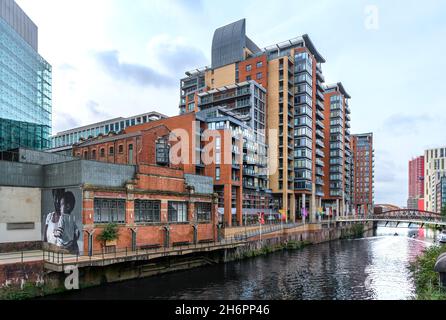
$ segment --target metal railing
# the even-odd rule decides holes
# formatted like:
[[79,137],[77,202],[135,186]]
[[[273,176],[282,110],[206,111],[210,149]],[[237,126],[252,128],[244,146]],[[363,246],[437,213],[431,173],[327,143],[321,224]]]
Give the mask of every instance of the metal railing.
[[72,255],[64,253],[60,253],[51,251],[43,251],[44,262],[45,262],[57,265],[76,264],[82,263],[91,264],[94,262],[101,262],[104,264],[106,260],[121,259],[137,259],[150,260],[151,258],[157,258],[161,256],[180,255],[185,251],[206,251],[212,248],[216,248],[233,245],[243,244],[246,239],[238,239],[234,238],[224,239],[220,241],[211,241],[204,243],[184,244],[176,246],[162,247],[163,246],[150,248],[151,245],[141,245],[135,248],[126,247],[124,248],[103,248],[100,250],[95,250],[89,255]]

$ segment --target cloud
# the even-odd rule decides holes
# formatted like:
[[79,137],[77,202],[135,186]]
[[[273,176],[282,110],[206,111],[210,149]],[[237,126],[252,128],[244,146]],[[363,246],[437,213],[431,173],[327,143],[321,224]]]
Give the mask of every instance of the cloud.
[[202,50],[188,44],[184,38],[178,37],[172,37],[166,34],[162,34],[152,38],[148,44],[148,52],[168,71],[178,74],[182,74],[190,69],[202,67],[208,64],[208,60]]
[[53,134],[80,126],[80,121],[79,121],[69,114],[64,112],[55,112],[54,115],[53,119],[53,123],[55,124],[53,128]]
[[100,111],[99,105],[96,101],[90,100],[89,100],[86,105],[86,106],[88,110],[91,114],[93,118],[111,118],[110,114],[101,110]]
[[70,64],[66,63],[63,64],[58,67],[60,71],[76,71],[77,69],[77,68]]
[[116,49],[112,51],[103,51],[94,53],[94,57],[96,61],[104,71],[114,78],[141,86],[167,87],[177,85],[177,82],[174,78],[161,74],[149,67],[138,64],[127,63],[119,61],[119,53]]
[[395,114],[387,118],[384,123],[384,129],[387,131],[396,135],[405,135],[403,136],[417,134],[420,126],[424,126],[429,123],[435,121],[433,117],[425,114],[419,115],[406,115],[401,113],[399,114]]
[[177,3],[182,9],[186,9],[192,12],[194,12],[198,13],[203,11],[204,9],[204,4],[202,0],[176,0],[175,3]]

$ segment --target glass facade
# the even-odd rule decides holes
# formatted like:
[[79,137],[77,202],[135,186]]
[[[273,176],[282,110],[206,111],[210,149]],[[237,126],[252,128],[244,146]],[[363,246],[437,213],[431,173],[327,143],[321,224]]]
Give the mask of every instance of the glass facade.
[[0,18],[0,151],[22,147],[37,149],[44,149],[50,146],[52,100],[51,84],[52,80],[52,68],[6,21]]

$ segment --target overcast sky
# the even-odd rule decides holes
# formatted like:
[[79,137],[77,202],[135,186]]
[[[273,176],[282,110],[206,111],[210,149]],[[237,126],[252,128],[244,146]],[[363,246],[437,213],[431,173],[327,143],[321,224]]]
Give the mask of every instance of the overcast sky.
[[178,115],[179,81],[185,71],[210,64],[212,35],[215,29],[242,18],[247,18],[247,35],[262,48],[307,33],[327,62],[323,67],[327,83],[341,82],[352,97],[352,133],[374,132],[375,136],[376,164],[376,203],[406,204],[408,190],[407,181],[408,160],[423,153],[423,149],[446,145],[445,85],[446,63],[446,1],[438,0],[415,1],[401,0],[386,1],[332,0],[309,1],[209,0],[15,0],[39,27],[39,52],[53,67],[53,133],[77,126],[120,116],[129,116],[153,110],[169,115]]

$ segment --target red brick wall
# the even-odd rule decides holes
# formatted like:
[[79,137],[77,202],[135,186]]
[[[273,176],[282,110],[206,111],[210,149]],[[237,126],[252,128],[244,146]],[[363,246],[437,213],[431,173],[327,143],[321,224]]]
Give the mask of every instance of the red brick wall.
[[[251,80],[253,80],[260,84],[265,88],[268,88],[268,64],[266,55],[261,55],[263,56],[248,59],[239,63],[239,82],[243,82],[246,81],[248,76],[251,76]],[[257,74],[262,72],[262,78],[257,80]],[[249,65],[251,65],[251,71],[247,71],[246,68]],[[262,66],[258,68],[257,65],[258,62],[262,62]]]
[[[165,233],[164,227],[168,225],[170,228],[170,242],[171,246],[175,242],[193,242],[195,218],[195,209],[194,202],[212,202],[212,196],[186,195],[173,195],[141,193],[125,192],[121,191],[84,191],[84,208],[83,212],[84,230],[84,252],[88,253],[88,233],[92,231],[94,236],[93,249],[96,252],[100,252],[104,244],[97,239],[104,225],[95,225],[93,208],[94,198],[99,198],[126,199],[126,220],[124,224],[119,225],[119,237],[117,241],[117,249],[131,248],[132,244],[132,229],[137,231],[137,246],[158,244],[163,246]],[[135,223],[134,208],[134,199],[157,200],[161,200],[161,222],[153,224],[143,224]],[[179,201],[188,202],[189,213],[188,216],[189,222],[181,223],[168,223],[168,201]],[[198,224],[198,240],[211,239],[215,239],[216,235],[217,211],[217,205],[212,206],[211,222]]]

